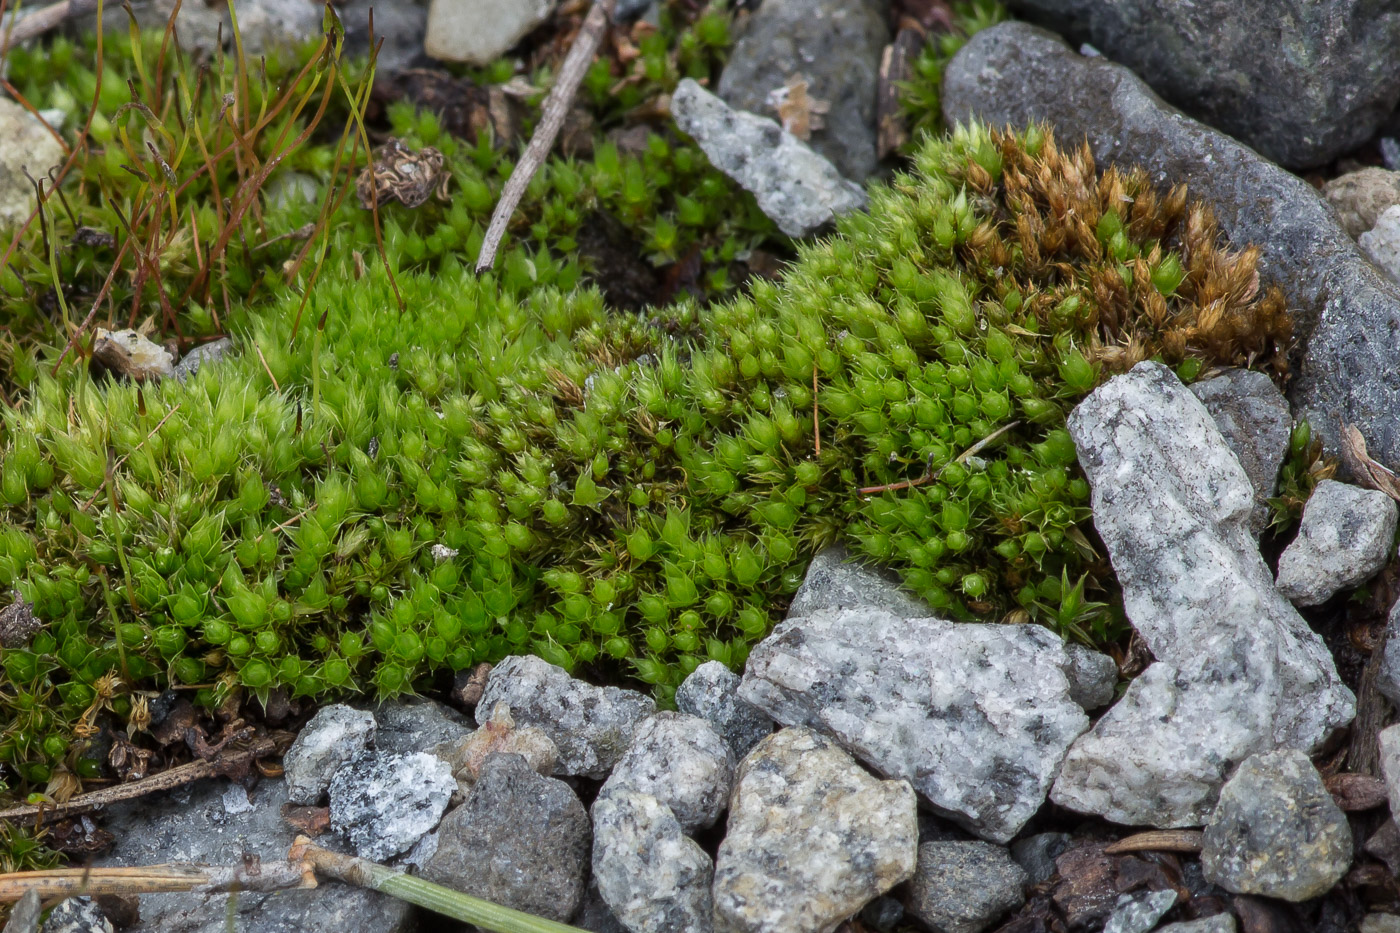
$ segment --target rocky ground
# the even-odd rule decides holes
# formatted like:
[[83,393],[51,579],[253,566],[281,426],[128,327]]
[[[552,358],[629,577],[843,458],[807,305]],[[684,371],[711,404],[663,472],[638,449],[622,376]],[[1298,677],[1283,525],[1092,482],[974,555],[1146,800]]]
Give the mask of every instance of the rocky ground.
[[[1041,626],[948,622],[837,548],[818,554],[782,623],[753,650],[741,674],[711,661],[685,680],[671,712],[631,689],[586,683],[536,657],[510,657],[446,702],[323,707],[302,727],[277,776],[209,780],[93,816],[115,839],[94,866],[282,859],[297,834],[508,906],[592,931],[795,933],[874,930],[1175,932],[1400,931],[1400,753],[1400,608],[1395,593],[1400,416],[1400,127],[1400,14],[1351,0],[1320,1],[1282,14],[1260,0],[1183,3],[1020,0],[1013,20],[976,33],[948,67],[941,95],[946,122],[1048,123],[1062,140],[1085,139],[1099,164],[1142,164],[1163,187],[1183,183],[1212,206],[1231,241],[1258,246],[1263,277],[1283,287],[1301,338],[1287,398],[1261,373],[1228,370],[1186,387],[1170,369],[1148,361],[1101,387],[1076,409],[1068,424],[1092,493],[1093,514],[1136,634],[1123,658],[1068,644]],[[670,118],[790,236],[807,236],[867,201],[861,183],[883,170],[876,100],[882,59],[897,41],[884,0],[766,0],[743,14],[739,40],[716,88],[684,80],[670,100]],[[330,882],[313,891],[68,900],[47,919],[43,931],[428,931],[443,923],[386,896]],[[555,13],[551,1],[436,0],[374,7],[385,69],[436,60],[486,65]],[[1293,541],[1259,543],[1296,420],[1305,416],[1344,468],[1315,488]],[[317,33],[318,7],[262,0],[239,10],[245,40],[255,44]],[[53,143],[19,114],[1,113],[0,188],[8,190],[5,146],[31,152]],[[825,125],[799,134],[781,106],[788,79],[800,70]],[[217,10],[181,12],[192,43],[218,35]],[[365,42],[368,3],[352,0],[342,10],[351,41]],[[0,195],[0,219],[27,211],[27,193]],[[621,2],[616,16],[645,19],[651,3]]]

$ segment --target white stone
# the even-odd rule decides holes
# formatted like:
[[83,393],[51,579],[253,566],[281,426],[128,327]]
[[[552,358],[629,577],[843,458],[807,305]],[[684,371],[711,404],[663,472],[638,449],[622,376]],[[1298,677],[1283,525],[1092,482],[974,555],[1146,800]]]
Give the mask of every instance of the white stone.
[[34,179],[44,179],[48,188],[46,174],[50,168],[62,164],[64,157],[63,148],[53,135],[38,122],[21,105],[0,96],[0,231],[10,231],[24,222],[37,207],[36,192],[24,173],[25,169]]
[[1366,256],[1393,280],[1400,281],[1400,204],[1389,206],[1380,216],[1372,229],[1359,235],[1358,243]]
[[652,796],[668,806],[683,829],[688,832],[712,826],[726,807],[733,779],[734,763],[728,746],[723,739],[705,720],[686,714],[663,711],[645,720],[636,730],[631,745],[618,762],[600,791],[600,797],[624,788]]
[[339,768],[362,752],[375,737],[376,721],[372,714],[340,704],[322,707],[305,725],[284,756],[283,765],[289,801],[296,805],[316,805],[326,791]]
[[1278,589],[1298,606],[1311,606],[1325,602],[1338,592],[1359,585],[1381,570],[1391,555],[1397,521],[1397,504],[1386,493],[1324,479],[1318,484],[1305,506],[1298,534],[1280,556],[1277,583]]
[[329,811],[331,827],[344,835],[359,856],[376,861],[382,861],[409,850],[437,826],[457,786],[448,764],[427,753],[402,754],[366,751],[340,768],[331,782],[329,790]]
[[438,60],[484,66],[490,64],[515,46],[524,36],[547,20],[557,4],[556,0],[432,0],[429,10],[424,45],[427,55]]
[[620,922],[632,933],[709,933],[713,928],[712,894],[713,863],[703,849],[686,835],[669,807],[650,795],[626,788],[598,797],[593,806],[593,874],[602,899]]

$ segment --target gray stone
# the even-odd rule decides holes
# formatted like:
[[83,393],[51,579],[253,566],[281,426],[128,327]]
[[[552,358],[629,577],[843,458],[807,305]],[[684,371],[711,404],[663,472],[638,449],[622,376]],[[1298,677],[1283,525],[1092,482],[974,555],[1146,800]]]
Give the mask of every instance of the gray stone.
[[1293,748],[1249,757],[1223,787],[1215,811],[1205,829],[1201,856],[1206,878],[1234,893],[1259,895],[1299,902],[1327,893],[1350,869],[1353,839],[1346,816],[1337,805],[1307,755]]
[[442,744],[466,738],[473,731],[470,722],[460,713],[447,705],[430,699],[411,697],[389,701],[375,706],[366,707],[374,716],[377,723],[375,746],[379,751],[403,754],[430,750]]
[[1380,571],[1392,554],[1397,521],[1397,503],[1382,491],[1365,489],[1331,480],[1324,480],[1317,485],[1305,506],[1297,535],[1280,556],[1277,583],[1279,591],[1297,605],[1307,606],[1321,604],[1338,592],[1361,584]]
[[446,763],[427,753],[400,754],[367,750],[338,769],[329,786],[329,810],[331,827],[342,834],[360,856],[376,861],[382,861],[407,851],[438,824],[457,786]]
[[719,661],[707,661],[696,668],[682,683],[676,692],[675,701],[679,711],[705,719],[724,737],[737,764],[752,747],[773,731],[774,723],[769,716],[738,697],[739,677]]
[[489,757],[469,798],[444,818],[437,834],[437,850],[423,863],[423,878],[503,906],[562,922],[570,920],[583,899],[591,840],[588,814],[567,783],[539,775],[519,755],[499,754]]
[[603,899],[597,887],[596,877],[590,874],[590,880],[586,890],[582,904],[571,922],[573,926],[595,933],[630,933],[618,919]]
[[1255,503],[1250,519],[1250,529],[1257,537],[1267,526],[1272,515],[1267,500],[1275,495],[1278,476],[1289,447],[1292,425],[1292,417],[1288,402],[1272,380],[1262,372],[1234,368],[1221,375],[1192,384],[1190,389],[1204,405],[1249,478],[1254,491]]
[[600,895],[619,921],[632,933],[708,933],[714,928],[711,889],[714,870],[709,856],[684,831],[668,807],[651,795],[623,788],[599,797],[593,805],[593,871]]
[[764,739],[739,766],[725,835],[716,859],[713,891],[716,929],[758,933],[827,933],[864,905],[914,874],[917,854],[916,796],[905,781],[880,781],[870,776],[830,740],[806,728],[789,728]]
[[1105,925],[1102,933],[1147,933],[1153,929],[1162,916],[1176,904],[1178,894],[1173,890],[1146,891],[1135,895],[1120,895],[1116,906]]
[[467,63],[478,66],[488,65],[511,49],[526,35],[549,18],[558,0],[514,0],[506,4],[498,0],[432,0],[429,9],[423,50],[431,57],[443,61]]
[[1374,227],[1359,236],[1358,244],[1367,257],[1393,281],[1400,281],[1400,204],[1386,210],[1381,216]]
[[1308,417],[1314,431],[1335,453],[1340,421],[1356,425],[1367,439],[1372,457],[1400,467],[1400,388],[1400,367],[1394,366],[1394,333],[1400,329],[1400,288],[1386,279],[1362,254],[1316,191],[1308,183],[1262,158],[1251,149],[1172,110],[1127,69],[1100,59],[1082,58],[1055,35],[1023,23],[1003,23],[975,34],[946,70],[942,98],[947,122],[967,122],[976,115],[995,127],[1046,121],[1064,141],[1075,143],[1085,138],[1099,164],[1139,164],[1162,186],[1185,182],[1192,197],[1208,202],[1233,244],[1259,246],[1261,280],[1279,284],[1295,313],[1295,332],[1308,342],[1291,394],[1297,414]]
[[1344,230],[1354,239],[1373,228],[1383,212],[1388,208],[1400,204],[1400,173],[1379,167],[1366,167],[1340,176],[1329,181],[1323,187],[1323,194]]
[[374,44],[379,50],[375,60],[377,74],[385,74],[409,67],[422,58],[428,12],[424,0],[399,0],[389,3],[378,0],[348,0],[336,10],[345,29],[346,53],[367,55],[371,47],[370,21],[372,15]]
[[1026,871],[1030,884],[1039,884],[1055,876],[1058,870],[1054,860],[1068,849],[1071,838],[1069,834],[1057,832],[1047,832],[1033,835],[1015,842],[1010,846],[1011,857]]
[[825,547],[812,558],[801,585],[791,601],[787,614],[788,618],[807,616],[820,609],[869,608],[884,609],[902,618],[918,618],[931,616],[932,610],[927,604],[901,589],[899,581],[892,573],[881,568],[856,562],[842,543]]
[[1400,915],[1388,913],[1370,913],[1363,918],[1359,928],[1359,933],[1400,933]]
[[490,718],[497,702],[507,703],[517,725],[541,727],[559,749],[558,774],[604,778],[622,755],[641,722],[656,711],[654,701],[634,691],[613,687],[600,688],[576,680],[561,668],[533,656],[511,656],[493,668],[477,709],[477,717]]
[[[245,55],[256,56],[275,48],[287,49],[319,38],[322,34],[323,8],[299,0],[239,0],[235,5],[239,36]],[[233,24],[226,4],[181,3],[174,23],[182,48],[189,52],[232,46]],[[151,0],[133,5],[138,22],[146,28],[163,30],[176,8],[175,0]],[[108,28],[118,22],[125,26],[126,18],[108,12]]]
[[1378,732],[1377,739],[1381,769],[1386,783],[1392,816],[1400,813],[1400,725],[1392,725]]
[[[284,860],[298,831],[282,820],[281,809],[287,801],[285,782],[264,780],[247,792],[253,807],[230,813],[223,800],[231,784],[223,778],[204,781],[177,790],[105,807],[101,820],[116,839],[113,849],[93,861],[96,866],[145,866],[164,863],[239,865],[248,857],[268,862]],[[189,893],[147,894],[140,897],[140,921],[125,933],[225,933],[231,927],[241,933],[407,933],[411,927],[414,909],[406,902],[358,887],[329,882],[315,889],[209,895]],[[330,847],[336,840],[324,836],[317,842]]]
[[876,898],[865,906],[860,913],[861,920],[865,925],[883,933],[889,933],[902,921],[905,915],[905,911],[902,901],[890,896],[882,896]]
[[751,652],[739,695],[786,725],[806,725],[834,736],[841,746],[887,777],[908,779],[935,811],[990,842],[1007,843],[1040,807],[1068,746],[1089,724],[1084,711],[1071,700],[1065,670],[1069,662],[1060,638],[1041,626],[956,623],[933,618],[906,619],[882,609],[819,610],[806,618],[788,618]]
[[715,167],[754,195],[760,209],[788,236],[801,237],[817,231],[840,214],[865,208],[868,199],[862,188],[841,176],[837,168],[772,120],[732,108],[688,77],[682,80],[672,96],[671,108],[677,127],[695,140]]
[[876,146],[876,97],[881,54],[890,40],[887,23],[888,5],[884,0],[766,0],[741,28],[718,83],[718,93],[732,108],[765,116],[779,115],[769,101],[795,77],[808,81],[807,95],[830,106],[822,118],[823,126],[812,130],[809,146],[830,161],[844,176],[861,182],[875,170],[878,160]]
[[1164,366],[1146,361],[1097,389],[1073,411],[1067,423],[1091,486],[1094,520],[1122,587],[1126,614],[1157,660],[1129,686],[1125,696],[1068,752],[1050,797],[1063,806],[1125,824],[1167,827],[1200,825],[1211,812],[1220,787],[1235,765],[1251,754],[1285,747],[1313,750],[1354,715],[1354,698],[1338,677],[1329,650],[1275,587],[1247,525],[1254,504],[1253,487],[1203,404]]
[[1226,913],[1219,913],[1212,916],[1191,921],[1176,922],[1158,928],[1158,933],[1236,933],[1237,925],[1233,915]]
[[1189,3],[1163,3],[1152,0],[1013,0],[1012,6],[1079,41],[1087,40],[1109,57],[1141,74],[1162,96],[1195,117],[1234,136],[1275,161],[1296,169],[1319,165],[1366,142],[1400,101],[1400,67],[1387,55],[1400,41],[1400,15],[1392,6],[1361,0],[1337,0],[1327,3],[1293,2],[1281,5],[1273,0],[1195,0]]
[[39,930],[42,911],[42,904],[37,888],[29,887],[11,907],[9,917],[3,929],[3,933],[35,933]]
[[217,363],[233,352],[233,341],[226,337],[194,348],[180,359],[173,369],[172,376],[181,382],[196,374],[205,363]]
[[1067,642],[1065,646],[1068,662],[1065,670],[1069,685],[1069,695],[1071,700],[1087,711],[1095,710],[1112,702],[1115,696],[1119,673],[1118,665],[1110,656],[1077,643]]
[[1382,657],[1375,684],[1379,690],[1395,707],[1400,708],[1400,600],[1396,601],[1390,611],[1383,637]]
[[43,178],[51,167],[61,165],[65,158],[62,145],[20,105],[0,96],[0,231],[7,231],[22,224],[36,208],[36,193],[24,173],[25,168],[36,179]]
[[726,807],[733,779],[734,762],[728,745],[704,719],[682,713],[662,711],[645,720],[636,730],[632,743],[616,765],[599,794],[605,795],[624,788],[649,795],[668,806],[685,832],[711,827]]
[[376,725],[373,715],[341,704],[334,704],[320,709],[303,728],[284,756],[283,764],[290,802],[296,805],[315,805],[328,788],[332,778],[338,769],[361,753],[374,738]]
[[88,896],[67,898],[53,908],[41,929],[41,933],[114,933],[114,927],[95,903]]
[[930,842],[919,846],[916,871],[906,887],[904,902],[907,912],[930,928],[945,933],[979,933],[1024,903],[1029,878],[1004,847],[984,842]]

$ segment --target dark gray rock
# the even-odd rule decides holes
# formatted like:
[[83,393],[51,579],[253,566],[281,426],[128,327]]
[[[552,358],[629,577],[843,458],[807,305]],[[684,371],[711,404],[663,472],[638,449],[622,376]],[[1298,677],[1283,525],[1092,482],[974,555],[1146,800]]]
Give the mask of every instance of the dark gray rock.
[[1351,867],[1352,837],[1347,818],[1335,802],[1309,758],[1299,750],[1287,749],[1248,758],[1220,791],[1219,803],[1205,829],[1201,856],[1206,878],[1235,893],[1252,894],[1300,902],[1329,892]]
[[569,921],[583,901],[591,838],[588,814],[568,784],[537,774],[521,756],[499,753],[488,758],[469,798],[444,818],[437,834],[437,851],[422,865],[423,878],[492,902],[561,922]]
[[1323,194],[1344,230],[1354,239],[1373,228],[1384,211],[1390,207],[1400,205],[1400,173],[1379,167],[1366,167],[1340,176],[1329,181],[1323,186]]
[[861,921],[867,926],[881,933],[889,933],[902,921],[905,915],[905,910],[902,902],[894,897],[882,896],[876,898],[864,907],[860,914]]
[[1117,664],[1110,656],[1073,642],[1066,642],[1065,648],[1068,661],[1066,672],[1070,687],[1068,696],[1077,704],[1088,712],[1109,704],[1115,697],[1119,671]]
[[1026,871],[1030,884],[1038,884],[1048,880],[1056,874],[1057,870],[1055,859],[1068,849],[1071,839],[1069,834],[1057,832],[1047,832],[1033,835],[1015,842],[1010,847],[1011,857]]
[[114,927],[95,903],[88,896],[68,898],[62,901],[50,912],[41,929],[41,933],[114,933]]
[[714,871],[712,860],[695,841],[687,837],[669,808],[653,796],[624,788],[599,797],[593,805],[593,871],[600,895],[619,921],[632,933],[710,933],[714,926],[711,887]]
[[1280,555],[1277,582],[1278,590],[1299,606],[1311,606],[1324,602],[1340,591],[1363,583],[1382,569],[1392,554],[1398,515],[1396,502],[1383,492],[1349,485],[1331,480],[1324,480],[1317,485],[1305,506],[1297,536]]
[[1119,896],[1118,903],[1105,925],[1102,933],[1147,933],[1155,927],[1162,916],[1175,905],[1178,895],[1174,890],[1159,890]]
[[808,96],[830,105],[823,118],[824,126],[811,132],[810,145],[847,177],[861,182],[875,170],[878,160],[876,148],[876,99],[879,68],[883,49],[890,41],[885,0],[766,0],[741,29],[719,81],[718,93],[733,108],[773,118],[779,114],[769,100],[797,76],[808,81]]
[[712,826],[726,807],[733,779],[734,762],[728,746],[704,718],[664,710],[645,720],[636,731],[632,742],[599,792],[604,795],[623,788],[650,795],[668,807],[686,833]]
[[[248,856],[268,862],[284,859],[298,831],[282,820],[281,809],[288,799],[283,781],[263,781],[243,795],[238,805],[229,809],[224,802],[232,783],[216,778],[175,791],[108,806],[102,812],[103,826],[117,838],[113,849],[93,862],[99,866],[142,866],[165,863],[238,865]],[[241,892],[235,896],[182,893],[141,895],[139,922],[125,933],[226,933],[230,926],[242,933],[408,933],[414,910],[406,902],[357,887],[327,881],[315,889],[268,892]],[[321,843],[333,847],[334,839]]]
[[805,725],[832,735],[841,746],[886,776],[907,779],[934,810],[984,839],[1007,843],[1040,807],[1068,746],[1088,725],[1088,716],[1069,696],[1068,661],[1061,638],[1041,626],[957,623],[931,618],[907,619],[881,609],[820,610],[805,618],[788,618],[750,653],[739,695],[786,725]]
[[1297,413],[1307,417],[1316,433],[1336,452],[1339,419],[1356,425],[1367,439],[1373,457],[1400,468],[1400,384],[1400,368],[1394,365],[1394,334],[1400,327],[1400,290],[1365,258],[1315,190],[1306,182],[1262,158],[1251,149],[1172,110],[1127,69],[1104,60],[1081,57],[1051,32],[1013,21],[976,33],[947,69],[943,89],[944,115],[950,124],[977,116],[994,126],[1044,120],[1068,143],[1085,138],[1099,163],[1139,164],[1162,186],[1185,182],[1191,195],[1209,203],[1233,243],[1259,245],[1261,277],[1282,287],[1295,314],[1296,332],[1308,341],[1303,363],[1291,393]]
[[1087,41],[1111,59],[1131,67],[1161,95],[1191,115],[1234,136],[1275,161],[1294,168],[1317,166],[1366,142],[1400,101],[1400,65],[1388,54],[1400,41],[1400,10],[1372,0],[1336,0],[1326,3],[1262,0],[1195,0],[1189,3],[1163,3],[1150,0],[1013,0],[1012,7],[1080,41]]
[[723,736],[732,753],[734,762],[739,762],[752,747],[773,731],[774,723],[769,716],[738,697],[737,690],[741,682],[739,677],[718,661],[709,661],[700,665],[685,679],[677,690],[675,698],[678,711],[705,719]]
[[716,858],[713,890],[715,928],[756,933],[825,933],[873,899],[913,875],[918,854],[915,794],[905,781],[879,781],[868,774],[831,741],[806,728],[785,729],[763,740],[740,765],[732,797],[726,835]]
[[561,668],[533,656],[511,656],[493,668],[476,712],[483,721],[490,718],[497,702],[507,703],[518,726],[539,726],[559,749],[558,774],[604,778],[627,749],[639,724],[656,711],[654,701],[637,692],[613,687],[599,688],[575,679]]
[[226,337],[215,341],[198,346],[182,357],[173,369],[172,376],[182,383],[198,372],[203,365],[220,361],[233,352],[233,341]]
[[473,731],[470,721],[460,713],[447,705],[430,699],[411,697],[386,702],[375,706],[365,707],[374,715],[377,725],[374,745],[379,751],[401,754],[428,751],[441,744],[466,738]]
[[1278,476],[1288,450],[1292,426],[1292,416],[1287,400],[1269,377],[1263,373],[1251,370],[1233,369],[1221,375],[1195,383],[1189,387],[1210,413],[1225,440],[1245,471],[1254,490],[1255,502],[1249,525],[1256,536],[1266,528],[1272,514],[1267,500],[1275,494]]
[[933,615],[932,609],[927,604],[901,589],[897,576],[883,569],[855,561],[844,545],[836,544],[824,548],[812,558],[801,585],[791,601],[787,614],[788,618],[807,616],[821,609],[869,608],[883,609],[903,618],[918,618]]
[[1129,825],[1197,826],[1211,813],[1219,789],[1236,763],[1255,753],[1286,747],[1313,750],[1354,716],[1355,699],[1339,678],[1330,652],[1288,601],[1279,594],[1248,527],[1254,501],[1253,487],[1204,405],[1163,365],[1145,361],[1097,389],[1074,410],[1067,423],[1091,487],[1094,521],[1121,584],[1126,614],[1156,659],[1123,696],[1067,754],[1051,795],[1059,805]]
[[1400,708],[1400,600],[1396,601],[1390,611],[1383,637],[1382,657],[1376,681],[1377,688],[1395,707]]
[[290,802],[296,805],[315,805],[327,790],[336,771],[363,751],[374,738],[376,725],[373,715],[341,704],[333,704],[318,711],[297,736],[283,758],[284,775]]
[[907,886],[904,901],[907,912],[930,928],[945,933],[979,933],[1024,903],[1029,878],[1004,847],[982,842],[927,842],[919,847],[917,867]]
[[42,911],[42,904],[37,888],[30,887],[12,906],[9,917],[3,929],[3,933],[35,933],[39,930]]
[[831,163],[772,120],[733,108],[689,78],[682,80],[671,98],[671,111],[678,128],[696,141],[713,166],[753,194],[760,209],[788,236],[800,237],[816,232],[841,214],[865,208],[868,199],[862,188],[843,177]]
[[590,880],[584,895],[584,900],[570,924],[593,933],[630,933],[618,919],[602,898],[597,886],[596,877],[590,876]]
[[382,861],[407,851],[437,826],[457,787],[448,764],[435,756],[422,752],[407,754],[365,751],[338,769],[329,786],[330,826],[343,835],[360,856],[376,861]]

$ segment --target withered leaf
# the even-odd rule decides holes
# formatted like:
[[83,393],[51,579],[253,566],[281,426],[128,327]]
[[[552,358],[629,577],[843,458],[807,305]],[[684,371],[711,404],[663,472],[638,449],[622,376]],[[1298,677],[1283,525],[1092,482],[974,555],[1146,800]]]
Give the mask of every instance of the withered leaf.
[[1341,429],[1340,450],[1342,459],[1359,486],[1383,492],[1400,502],[1400,476],[1369,456],[1364,435],[1352,424],[1343,424]]

